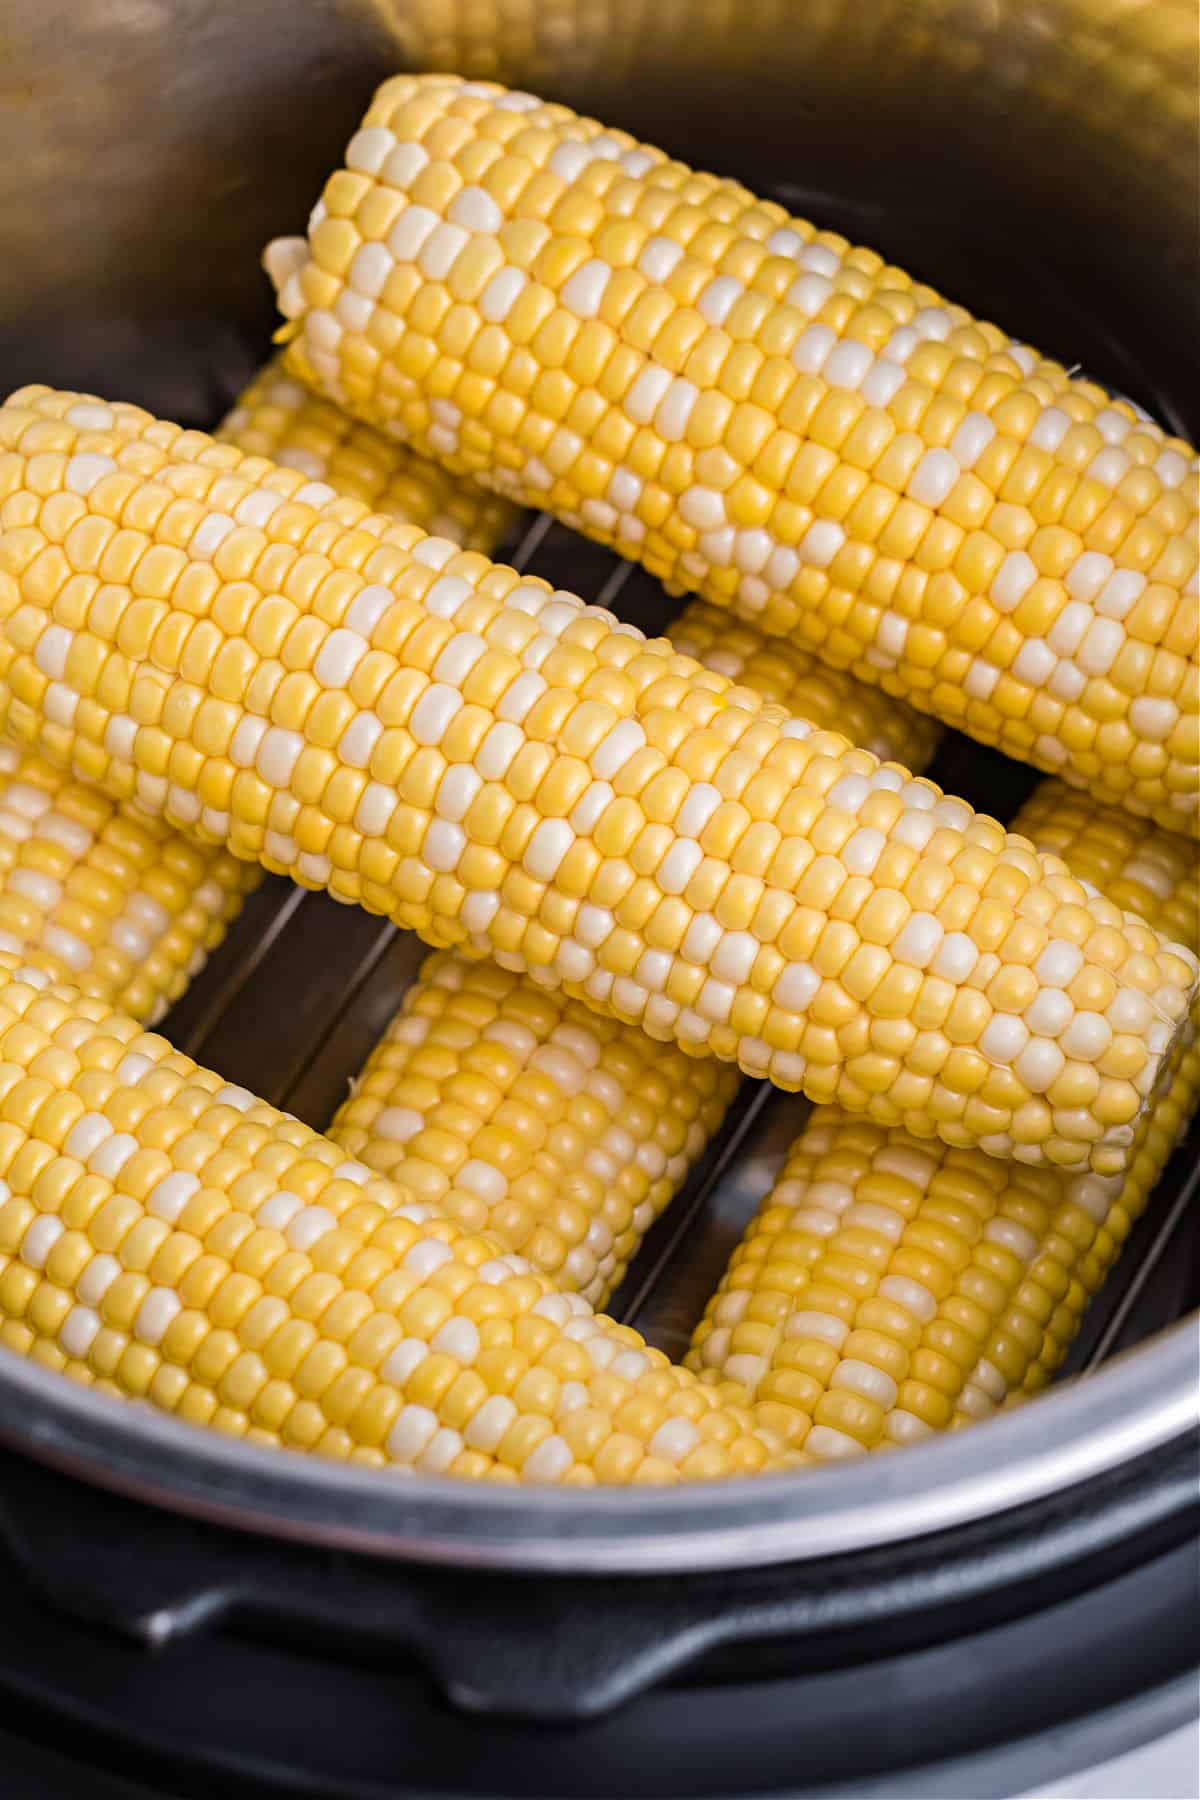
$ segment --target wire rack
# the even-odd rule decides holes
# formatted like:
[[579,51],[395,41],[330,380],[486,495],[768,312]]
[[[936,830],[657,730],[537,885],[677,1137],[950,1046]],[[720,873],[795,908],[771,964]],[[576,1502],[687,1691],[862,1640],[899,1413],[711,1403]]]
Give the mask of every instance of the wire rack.
[[[162,1026],[176,1047],[318,1128],[325,1127],[403,998],[426,951],[419,939],[363,912],[273,877],[252,897],[225,943]],[[807,1111],[807,1102],[747,1079],[718,1135],[671,1206],[648,1235],[608,1309],[669,1354],[680,1357],[734,1247],[769,1187]],[[1158,1329],[1187,1308],[1197,1291],[1196,1208],[1189,1203],[1200,1184],[1200,1134],[1195,1130],[1167,1172],[1121,1260],[1087,1319],[1067,1368],[1075,1373]],[[501,560],[604,605],[651,634],[664,632],[680,605],[645,573],[539,514],[500,553]],[[949,732],[931,772],[934,778],[1001,819],[1009,819],[1037,778],[1032,772]]]

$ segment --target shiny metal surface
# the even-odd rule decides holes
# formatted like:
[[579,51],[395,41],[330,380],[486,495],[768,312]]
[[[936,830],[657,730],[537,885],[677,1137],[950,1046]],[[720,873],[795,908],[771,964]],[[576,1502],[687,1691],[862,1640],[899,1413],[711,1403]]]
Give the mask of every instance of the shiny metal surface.
[[[1192,334],[1198,244],[1196,10],[1191,0],[628,0],[0,0],[0,385],[47,379],[141,401],[187,422],[210,423],[259,358],[274,320],[256,255],[267,237],[298,228],[374,84],[395,66],[452,67],[538,89],[753,184],[885,251],[955,296],[1131,393],[1175,423],[1200,425]],[[1200,1344],[1190,1321],[1085,1379],[971,1432],[871,1463],[673,1493],[528,1493],[403,1478],[254,1449],[94,1395],[13,1357],[0,1363],[0,1440],[100,1483],[245,1528],[408,1557],[510,1568],[642,1571],[789,1562],[927,1534],[1088,1481],[1196,1427]],[[269,888],[251,906],[238,944],[172,1016],[175,1042],[321,1125],[416,967],[416,947],[365,916]],[[769,1105],[739,1127],[652,1239],[621,1299],[623,1314],[676,1354],[795,1122]],[[629,615],[614,559],[537,525],[518,553],[536,571],[557,541],[561,581]],[[659,628],[662,598],[641,594],[637,621]]]

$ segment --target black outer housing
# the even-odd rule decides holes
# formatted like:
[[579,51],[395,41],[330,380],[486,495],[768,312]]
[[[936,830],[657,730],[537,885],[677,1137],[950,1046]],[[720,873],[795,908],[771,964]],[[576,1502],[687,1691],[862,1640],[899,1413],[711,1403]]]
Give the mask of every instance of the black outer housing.
[[[38,1755],[63,1761],[46,1793],[214,1795],[300,1794],[350,1800],[380,1797],[506,1795],[658,1800],[679,1796],[890,1794],[959,1800],[1008,1795],[1128,1749],[1193,1717],[1200,1643],[1196,1545],[1198,1440],[1190,1435],[1100,1481],[970,1527],[872,1553],[768,1569],[645,1578],[510,1575],[407,1565],[254,1538],[103,1493],[10,1455],[0,1465],[7,1604],[0,1615],[0,1748],[6,1793],[37,1795]],[[107,1789],[93,1780],[98,1770],[143,1784]],[[24,1758],[31,1778],[12,1786]]]

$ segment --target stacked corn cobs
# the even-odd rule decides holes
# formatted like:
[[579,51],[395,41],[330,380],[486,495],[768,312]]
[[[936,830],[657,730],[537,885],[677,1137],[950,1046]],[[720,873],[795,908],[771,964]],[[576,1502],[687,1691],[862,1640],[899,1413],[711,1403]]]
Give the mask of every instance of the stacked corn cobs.
[[[693,1339],[688,1366],[739,1381],[750,1394],[786,1403],[807,1421],[800,1434],[808,1453],[828,1459],[911,1442],[936,1430],[968,1423],[1045,1384],[1066,1353],[1087,1301],[1100,1285],[1200,1098],[1200,1050],[1192,1023],[1168,1085],[1141,1121],[1130,1171],[1119,1180],[1074,1176],[918,1142],[903,1132],[881,1130],[833,1109],[817,1108],[787,1154],[781,1174],[737,1249]],[[1034,841],[1057,848],[1075,870],[1132,910],[1200,950],[1200,870],[1191,844],[1097,804],[1051,779],[1034,792],[1016,821]],[[1043,995],[1035,1009],[1056,1003]]]
[[[167,844],[172,901],[131,897],[67,866],[90,848],[65,826],[7,882],[0,1001],[0,1333],[9,1346],[85,1381],[250,1438],[406,1470],[573,1484],[694,1479],[886,1448],[979,1416],[1047,1379],[1166,1156],[1194,1098],[1195,858],[1168,829],[1195,830],[1195,457],[1147,421],[841,241],[554,106],[449,77],[386,83],[301,239],[269,250],[303,385],[272,365],[210,442],[122,406],[30,390],[0,410],[0,718],[37,759],[0,818],[19,845],[69,766]],[[181,987],[173,968],[132,989],[117,955],[215,883],[199,860],[224,848],[411,924],[447,948],[432,958],[325,1139],[191,1064],[138,1026]],[[594,1310],[716,1131],[738,1082],[733,1063],[825,1102],[813,1115],[678,1369]],[[514,514],[435,463],[597,534],[678,586],[702,592],[664,645],[485,560]],[[1058,774],[1024,809],[1015,839],[883,758],[919,773],[937,742],[935,714]]]

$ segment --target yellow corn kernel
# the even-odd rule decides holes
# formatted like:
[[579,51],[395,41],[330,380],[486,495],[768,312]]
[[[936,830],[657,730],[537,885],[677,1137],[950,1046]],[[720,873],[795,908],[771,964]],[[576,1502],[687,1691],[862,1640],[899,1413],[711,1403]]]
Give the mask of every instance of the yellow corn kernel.
[[[1061,862],[832,731],[823,731],[573,598],[343,499],[311,494],[304,476],[155,421],[135,407],[30,388],[0,407],[0,473],[8,489],[39,499],[37,520],[0,533],[0,731],[56,759],[84,762],[99,785],[309,885],[364,904],[446,946],[487,955],[647,1032],[907,1130],[1009,1154],[1021,1117],[1023,1157],[1113,1175],[1126,1166],[1134,1115],[1150,1094],[1196,989],[1196,958],[1069,878]],[[99,521],[147,487],[182,495],[159,515],[192,566],[215,571],[203,659],[152,650],[138,608],[154,607],[154,631],[176,610],[173,596],[61,624],[57,605],[86,567],[70,531],[49,580],[25,581],[47,544],[39,509],[65,492]],[[1030,1031],[988,991],[1010,940],[1042,988],[1068,996],[1055,1041],[1064,1061],[1041,1112],[1029,1112],[1041,1063],[1020,1058]],[[535,800],[567,739],[584,749],[572,715],[608,705],[614,722],[584,758],[590,781],[566,817],[542,813]],[[274,592],[297,610],[277,658],[243,636],[256,601]],[[265,590],[223,573],[222,550],[241,527],[262,533]],[[472,670],[491,651],[509,655],[512,675],[491,712],[465,698]],[[862,942],[884,952],[879,981],[851,1013],[837,991]],[[913,876],[912,856],[946,869],[951,884],[934,911],[891,884]],[[640,795],[670,766],[687,777],[671,824],[648,820]],[[657,895],[689,909],[678,950],[652,948],[647,935]],[[512,804],[495,843],[475,836],[473,810],[488,783]],[[206,755],[190,732],[214,698],[233,727],[226,751]],[[1111,1039],[1090,1022],[1100,993],[1148,1022]],[[945,1020],[942,1034],[875,1042],[875,1023]],[[308,733],[327,697],[346,696],[355,711],[330,751],[326,716]],[[122,526],[120,567],[133,569],[158,537]],[[343,791],[325,796],[349,770],[366,777],[348,825]],[[760,952],[769,944],[780,959],[766,994]],[[39,449],[48,422],[62,447],[49,457]],[[40,497],[25,485],[35,455]]]
[[[448,75],[403,75],[384,83],[324,195],[330,215],[348,180],[387,201],[329,250],[327,222],[267,251],[290,341],[286,364],[359,415],[454,469],[550,511],[687,588],[1044,770],[1178,830],[1200,832],[1199,674],[1194,616],[1200,467],[1189,445],[873,256],[760,203],[735,182],[700,173],[562,108]],[[482,244],[496,252],[494,273],[462,316],[459,347],[414,361],[430,290],[419,281],[477,258]],[[508,159],[512,179],[478,186],[474,163],[495,132],[512,130],[511,104],[520,103],[521,152]],[[509,412],[474,383],[470,349],[484,333],[513,352],[495,379]],[[1171,637],[1181,649],[1152,691],[1132,676],[1139,654]],[[563,348],[596,322],[623,329],[579,372]],[[386,317],[398,349],[360,364],[369,314]],[[1149,635],[1137,612],[1154,581],[1163,619]],[[946,608],[932,583],[954,579],[963,603]],[[373,310],[354,286],[364,272],[382,288]],[[561,426],[586,390],[590,422]],[[631,207],[653,234],[636,240],[627,223]],[[544,199],[544,224],[528,216],[530,190]],[[619,451],[620,428],[637,434],[637,450]],[[902,572],[917,585],[880,594]]]

